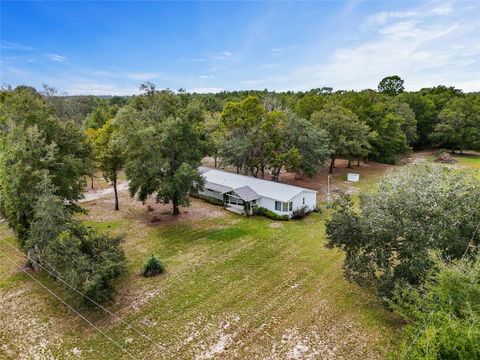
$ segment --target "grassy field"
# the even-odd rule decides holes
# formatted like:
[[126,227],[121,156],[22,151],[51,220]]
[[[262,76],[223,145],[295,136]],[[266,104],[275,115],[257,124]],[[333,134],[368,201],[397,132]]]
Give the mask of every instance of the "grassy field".
[[[398,324],[389,312],[384,310],[373,295],[345,281],[341,273],[342,253],[324,248],[323,216],[315,214],[302,221],[275,223],[263,218],[248,218],[226,214],[220,218],[173,224],[138,230],[130,230],[130,222],[125,219],[106,222],[91,221],[91,225],[106,231],[126,233],[125,248],[129,262],[129,275],[121,281],[116,302],[109,306],[110,310],[168,349],[161,357],[170,358],[238,358],[278,358],[312,356],[325,357],[329,354],[347,358],[381,358],[389,348]],[[51,355],[60,358],[84,358],[107,359],[113,355],[129,358],[104,337],[62,305],[43,289],[2,257],[0,263],[2,274],[0,282],[3,355],[12,358],[27,354],[26,358]],[[66,291],[44,274],[32,274],[80,311],[123,347],[141,358],[160,353],[160,349],[104,312],[85,309]],[[146,280],[138,275],[143,262],[150,254],[159,254],[165,262],[167,274]],[[3,243],[0,250],[19,263],[23,263],[21,255]],[[14,241],[3,225],[1,236],[13,245]]]
[[[453,155],[453,156],[457,162],[456,165],[462,167],[476,169],[480,169],[480,154],[476,152],[471,151],[467,151],[462,155],[458,154],[458,153]],[[428,156],[428,160],[431,161],[435,161],[437,157],[433,154],[432,154]]]
[[[105,232],[125,234],[124,247],[128,261],[128,273],[117,283],[118,291],[115,301],[107,308],[152,340],[146,339],[114,317],[99,309],[86,308],[72,292],[65,289],[42,272],[29,274],[64,299],[121,347],[139,359],[148,358],[190,359],[227,358],[264,359],[308,358],[383,359],[395,343],[401,322],[381,306],[375,294],[349,283],[343,278],[341,268],[343,253],[325,248],[324,222],[328,214],[314,214],[300,221],[276,222],[260,217],[245,218],[197,200],[176,219],[166,213],[170,208],[153,204],[154,211],[148,212],[146,206],[132,200],[123,192],[120,199],[121,212],[113,212],[111,196],[83,204],[90,212],[82,218],[88,225]],[[3,224],[0,229],[0,358],[25,358],[92,359],[129,358],[128,354],[122,350],[56,299],[30,277],[18,269],[11,261],[23,266],[25,261],[10,230]],[[168,271],[159,277],[146,279],[140,276],[143,262],[152,254],[159,255]],[[370,188],[382,171],[371,175],[364,169],[359,170],[364,172],[359,188]],[[472,160],[474,168],[479,161],[478,157]]]

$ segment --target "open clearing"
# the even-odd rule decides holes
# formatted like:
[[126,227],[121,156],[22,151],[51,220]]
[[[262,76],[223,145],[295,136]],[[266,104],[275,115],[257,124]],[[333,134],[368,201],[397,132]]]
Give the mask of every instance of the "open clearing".
[[[114,304],[107,305],[109,309],[154,341],[157,346],[100,309],[85,308],[73,295],[44,273],[30,273],[80,312],[115,341],[138,358],[221,359],[243,358],[248,359],[379,359],[384,358],[393,345],[401,322],[382,307],[375,295],[348,282],[342,277],[341,266],[344,257],[340,251],[325,249],[324,214],[314,214],[300,221],[276,222],[260,217],[245,218],[196,199],[177,217],[169,216],[170,207],[149,202],[144,205],[129,198],[124,190],[120,198],[120,212],[113,212],[112,194],[82,204],[90,213],[81,216],[88,224],[102,231],[125,234],[124,247],[128,261],[128,274],[120,280]],[[7,225],[0,224],[0,358],[23,359],[105,359],[129,357],[12,264],[7,257],[19,264],[26,264]],[[143,262],[152,254],[158,255],[166,265],[167,273],[158,277],[145,279],[139,275]],[[370,187],[388,166],[371,164],[360,168],[361,180],[355,187]],[[292,177],[284,179],[308,187],[321,189],[325,186],[323,174],[312,181],[314,187]],[[339,168],[334,178],[341,184],[347,169]]]

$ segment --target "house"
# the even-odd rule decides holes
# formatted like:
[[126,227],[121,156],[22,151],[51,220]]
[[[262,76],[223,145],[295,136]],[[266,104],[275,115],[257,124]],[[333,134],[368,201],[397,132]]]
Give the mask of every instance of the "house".
[[316,197],[317,191],[271,181],[227,172],[216,169],[201,167],[199,170],[205,180],[204,189],[198,193],[204,197],[221,201],[227,209],[238,213],[250,215],[254,212],[254,209],[260,207],[265,208],[279,215],[286,215],[291,217],[294,211],[303,208],[308,211],[313,211],[316,207]]

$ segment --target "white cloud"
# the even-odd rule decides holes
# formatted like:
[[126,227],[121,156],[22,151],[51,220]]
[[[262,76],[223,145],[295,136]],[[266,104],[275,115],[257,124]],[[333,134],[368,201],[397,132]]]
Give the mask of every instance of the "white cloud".
[[34,49],[32,47],[15,42],[11,42],[2,40],[0,42],[0,48],[2,49],[21,50],[29,51]]
[[45,57],[49,60],[53,62],[64,62],[67,58],[64,56],[56,54],[46,54]]
[[383,11],[374,14],[368,17],[364,25],[366,27],[376,26],[385,24],[389,19],[399,19],[410,18],[418,16],[419,12],[414,11],[394,12],[389,12]]
[[136,94],[139,92],[138,88],[118,86],[114,84],[91,82],[77,82],[69,85],[64,89],[68,94],[79,95],[129,95]]
[[[29,74],[29,72],[23,69],[17,67],[11,66],[2,66],[2,74],[4,71],[16,77],[27,77]],[[0,76],[1,79],[4,76]],[[3,83],[3,78],[1,82]]]
[[125,75],[130,79],[138,81],[143,81],[152,80],[158,77],[158,73],[152,72],[130,72]]
[[287,75],[277,75],[279,76],[274,76],[262,78],[247,80],[241,81],[246,85],[251,86],[268,87],[276,83],[285,83],[291,80],[291,76]]
[[363,29],[367,29],[384,25],[392,20],[403,20],[412,19],[419,20],[424,19],[428,17],[442,15],[451,15],[454,11],[453,7],[451,3],[446,3],[436,7],[431,8],[431,3],[428,3],[423,6],[415,10],[403,11],[381,11],[367,17],[365,22],[362,27]]
[[213,78],[213,76],[209,75],[200,75],[197,77],[201,80],[204,80]]
[[270,51],[274,53],[282,53],[291,50],[299,48],[295,45],[289,45],[291,46],[280,47],[270,48]]
[[453,8],[451,4],[445,4],[443,5],[442,5],[433,9],[432,10],[433,13],[440,15],[448,15],[452,13],[453,12]]
[[[284,88],[306,89],[321,86],[332,86],[338,89],[354,89],[375,88],[383,77],[396,74],[404,78],[407,89],[413,89],[441,84],[450,84],[460,87],[465,86],[465,91],[480,90],[480,43],[478,39],[480,23],[474,18],[461,15],[439,18],[430,7],[425,12],[413,11],[398,13],[386,12],[378,13],[368,18],[363,26],[375,23],[377,27],[372,37],[355,45],[336,49],[327,61],[321,63],[300,65],[291,72],[289,80],[279,78],[277,83]],[[455,12],[451,8],[450,13]]]
[[190,89],[190,92],[195,93],[217,93],[225,90],[224,88],[216,87],[199,87],[201,88],[196,88]]
[[229,51],[221,51],[223,52],[211,54],[210,57],[211,59],[220,60],[228,60],[232,59],[233,53]]

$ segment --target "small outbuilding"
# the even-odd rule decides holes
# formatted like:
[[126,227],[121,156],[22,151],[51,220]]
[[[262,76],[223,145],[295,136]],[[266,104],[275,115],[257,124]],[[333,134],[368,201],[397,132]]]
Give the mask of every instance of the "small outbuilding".
[[250,215],[254,213],[256,208],[265,208],[279,215],[286,215],[290,218],[295,210],[302,210],[309,212],[316,209],[316,197],[317,191],[257,178],[246,176],[209,168],[201,167],[200,172],[205,180],[204,189],[198,193],[202,196],[221,202],[227,210],[242,214]]

